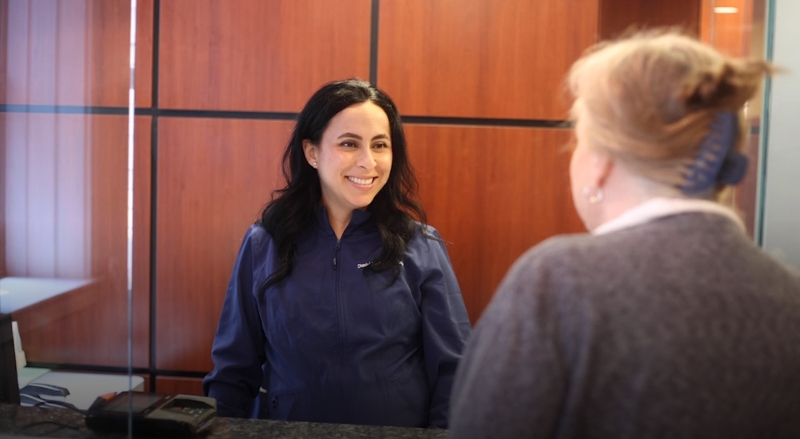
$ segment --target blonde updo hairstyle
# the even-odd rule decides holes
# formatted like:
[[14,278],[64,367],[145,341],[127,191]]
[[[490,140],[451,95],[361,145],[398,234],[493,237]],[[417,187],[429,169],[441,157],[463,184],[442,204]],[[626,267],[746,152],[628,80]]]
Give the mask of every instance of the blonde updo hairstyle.
[[[571,110],[571,118],[583,127],[589,147],[604,151],[622,162],[632,171],[649,180],[673,187],[681,187],[686,181],[687,168],[697,157],[700,145],[709,132],[716,113],[728,111],[738,114],[740,131],[733,150],[743,151],[745,137],[742,109],[745,103],[754,96],[765,74],[771,73],[771,66],[764,61],[737,59],[727,56],[696,40],[672,30],[644,31],[612,42],[601,43],[589,49],[586,54],[573,65],[568,75],[568,86],[575,100]],[[725,185],[717,184],[711,194],[697,194],[706,197],[718,196]]]

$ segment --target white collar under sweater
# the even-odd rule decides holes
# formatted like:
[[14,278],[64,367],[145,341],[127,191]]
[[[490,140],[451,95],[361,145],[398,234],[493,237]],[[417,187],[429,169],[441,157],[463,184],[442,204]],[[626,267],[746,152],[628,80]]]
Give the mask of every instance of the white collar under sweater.
[[696,199],[668,198],[654,198],[629,209],[619,216],[597,227],[591,234],[596,235],[605,234],[645,223],[661,217],[688,212],[704,212],[722,215],[727,217],[737,224],[741,230],[745,232],[745,227],[742,221],[734,211],[718,203],[712,201]]

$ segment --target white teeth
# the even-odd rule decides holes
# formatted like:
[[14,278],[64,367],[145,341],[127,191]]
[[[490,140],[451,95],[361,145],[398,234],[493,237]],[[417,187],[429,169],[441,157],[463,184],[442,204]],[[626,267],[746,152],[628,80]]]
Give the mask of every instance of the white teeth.
[[349,180],[357,184],[363,185],[367,185],[371,183],[375,179],[373,178],[365,178],[365,179],[353,177],[347,177]]

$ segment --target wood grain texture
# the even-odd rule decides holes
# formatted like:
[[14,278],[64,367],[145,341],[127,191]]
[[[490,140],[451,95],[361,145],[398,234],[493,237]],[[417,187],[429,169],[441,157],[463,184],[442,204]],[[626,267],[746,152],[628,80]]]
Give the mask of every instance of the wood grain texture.
[[156,360],[158,369],[197,371],[211,370],[210,351],[227,285],[239,246],[248,227],[256,221],[261,210],[281,181],[280,159],[294,123],[285,121],[164,118],[159,121],[158,154],[157,235],[156,261],[157,349]]
[[149,117],[137,117],[135,121],[134,141],[135,145],[133,169],[134,173],[133,204],[133,219],[148,222],[133,229],[132,241],[128,241],[128,161],[127,116],[94,116],[103,123],[91,123],[91,143],[96,146],[92,153],[92,178],[94,182],[92,193],[92,266],[94,277],[104,278],[110,287],[106,297],[115,299],[116,305],[107,307],[105,314],[106,327],[116,329],[117,337],[125,340],[128,334],[128,306],[127,302],[128,282],[127,258],[128,245],[133,245],[133,259],[132,263],[134,360],[136,366],[145,366],[149,363],[150,243],[149,229],[151,164],[150,128],[151,122]]
[[448,249],[472,322],[476,322],[512,263],[527,249],[556,234],[585,231],[572,205],[568,177],[569,153],[562,148],[570,139],[570,131],[520,128],[406,125],[412,160],[420,183],[420,193],[430,224],[437,228],[448,243]]
[[159,376],[156,379],[156,387],[157,393],[164,394],[178,394],[204,396],[201,378]]
[[[149,366],[150,231],[155,230],[156,369],[205,372],[211,369],[210,350],[230,272],[244,232],[280,182],[278,162],[293,123],[281,121],[158,117],[157,174],[151,174],[150,118],[137,118],[133,241],[134,365]],[[550,0],[546,1],[442,0],[381,0],[378,33],[378,84],[394,98],[404,115],[563,120],[569,103],[562,91],[562,81],[571,63],[599,37],[614,37],[630,25],[679,25],[700,31],[700,0]],[[371,0],[332,0],[321,7],[319,0],[166,0],[160,2],[159,108],[171,109],[295,112],[324,81],[369,74]],[[473,323],[479,318],[511,264],[526,250],[554,234],[585,231],[571,203],[567,170],[569,154],[560,150],[571,138],[567,130],[407,124],[407,135],[429,221],[445,238]],[[71,157],[58,153],[57,141],[96,145],[87,158],[94,202],[86,204],[92,223],[86,259],[70,260],[69,244],[76,238],[54,228],[50,235],[66,239],[43,253],[54,256],[47,269],[57,270],[59,257],[67,264],[85,263],[100,280],[65,301],[22,317],[35,325],[23,335],[30,361],[123,366],[127,308],[123,303],[123,231],[121,149],[125,131],[123,116],[73,116],[0,114],[0,152],[21,133],[36,154],[50,155],[47,170]],[[0,103],[127,106],[129,0],[0,0],[0,50]],[[136,106],[151,106],[154,0],[138,0]],[[39,180],[26,176],[26,189],[36,184],[40,191],[28,198],[39,202],[59,200],[40,185],[73,190],[69,174],[48,173]],[[155,388],[161,393],[202,394],[201,379],[158,376]],[[755,175],[752,171],[736,195],[736,206],[754,213]],[[0,197],[0,239],[6,239],[9,213]],[[157,183],[156,223],[150,224],[151,184]],[[39,218],[24,227],[39,227]]]
[[163,108],[298,112],[310,95],[325,82],[355,76],[368,78],[369,70],[371,1],[367,0],[329,0],[323,4],[316,0],[171,0],[161,2],[161,25],[159,87],[159,106]]
[[[743,0],[701,0],[701,39],[711,45],[716,49],[728,55],[739,57],[745,57],[750,55],[753,48],[758,55],[763,51],[761,47],[754,48],[752,44],[753,21],[754,17],[759,17],[759,12],[754,11],[755,6],[761,9],[760,14],[763,22],[763,1]],[[736,9],[736,13],[715,13],[715,7],[731,7]]]
[[541,119],[565,119],[568,103],[561,92],[564,76],[572,62],[577,59],[584,49],[594,43],[597,30],[598,0],[519,1],[471,0],[387,0],[381,2],[378,51],[378,84],[392,96],[405,115]]
[[96,282],[72,290],[13,312],[13,319],[17,322],[27,361],[32,362],[87,364],[107,364],[108,358],[124,351],[126,338],[112,337],[112,341],[100,339],[109,334],[109,329],[118,334],[117,328],[104,328],[104,320],[98,323],[96,317],[102,317],[108,302],[116,303],[115,299],[103,301],[106,283]]
[[600,0],[599,29],[599,39],[609,39],[617,37],[631,28],[674,27],[680,28],[692,35],[700,35],[701,9],[701,0]]
[[134,367],[148,367],[150,360],[150,320],[151,258],[151,231],[153,226],[151,221],[152,179],[153,175],[151,135],[152,125],[152,117],[135,117],[135,140],[133,205],[132,246],[132,275],[131,284],[134,303],[133,312],[133,333]]
[[[130,47],[130,0],[0,0],[0,10],[6,11],[5,43],[0,49],[6,68],[0,88],[4,89],[4,104],[114,106],[127,106],[130,83],[129,51]],[[136,88],[136,106],[149,106],[151,101],[152,59],[153,0],[140,0],[137,7]]]
[[[30,214],[40,217],[39,227],[51,229],[47,234],[53,242],[30,238],[18,242],[36,248],[18,252],[26,257],[21,262],[9,260],[9,274],[18,276],[93,279],[91,285],[36,305],[14,315],[19,322],[28,360],[39,362],[123,366],[127,364],[128,317],[127,270],[127,157],[127,120],[126,116],[10,113],[2,115],[6,122],[28,127],[25,132],[53,130],[57,133],[51,146],[56,158],[54,175],[62,176],[54,196],[44,198],[53,204],[38,204]],[[147,366],[149,355],[149,287],[136,283],[133,293],[134,329],[134,366]],[[135,137],[135,183],[149,181],[149,118],[137,118]],[[149,276],[142,268],[149,270],[149,252],[141,246],[149,244],[149,237],[137,235],[134,256],[134,275]],[[143,189],[133,207],[146,213],[149,208],[149,191]],[[20,142],[38,142],[42,138],[14,136],[14,148],[28,149],[29,144]],[[9,195],[16,197],[15,191],[41,185],[34,179],[26,179],[26,185],[9,185]],[[23,223],[9,222],[7,231],[12,237],[28,233],[28,228],[17,229]],[[27,162],[29,169],[39,169],[39,159],[31,157]],[[27,267],[24,273],[14,271],[19,267]],[[46,184],[36,190],[47,193]],[[68,209],[70,205],[77,206],[76,210]]]

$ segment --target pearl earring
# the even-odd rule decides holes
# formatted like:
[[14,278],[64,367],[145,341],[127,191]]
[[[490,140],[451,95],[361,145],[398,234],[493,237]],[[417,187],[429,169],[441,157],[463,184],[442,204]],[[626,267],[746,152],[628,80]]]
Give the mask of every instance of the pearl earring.
[[604,194],[602,189],[596,186],[589,187],[585,186],[583,189],[583,195],[588,199],[589,203],[594,204],[601,202],[604,198]]

